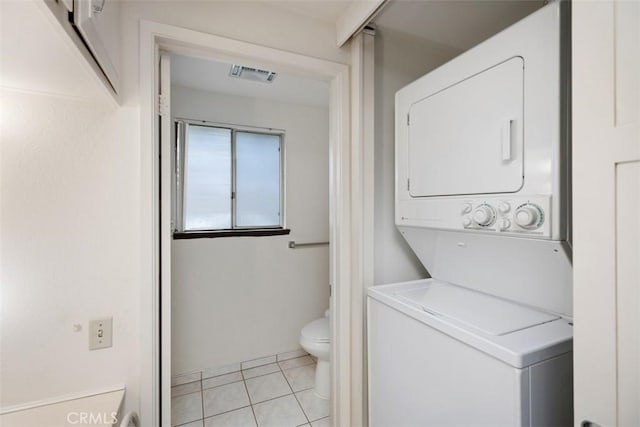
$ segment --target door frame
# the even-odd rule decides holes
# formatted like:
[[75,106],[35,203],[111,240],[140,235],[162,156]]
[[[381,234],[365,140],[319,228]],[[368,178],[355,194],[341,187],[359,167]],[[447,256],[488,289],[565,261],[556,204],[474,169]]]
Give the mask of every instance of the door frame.
[[374,206],[375,191],[374,172],[375,95],[375,60],[374,56],[375,32],[373,28],[367,27],[351,38],[350,45],[351,52],[352,76],[351,120],[352,138],[351,144],[352,166],[352,214],[354,246],[352,262],[351,305],[352,321],[351,364],[362,369],[353,369],[351,373],[352,388],[351,397],[352,406],[351,421],[343,425],[368,426],[368,395],[367,312],[367,291],[374,283]]
[[597,2],[577,1],[571,4],[572,30],[572,151],[574,315],[573,354],[575,426],[625,426],[638,424],[638,397],[640,393],[640,353],[638,343],[638,279],[640,272],[638,266],[640,230],[637,223],[640,180],[636,179],[640,164],[640,16],[640,5],[635,2]]
[[[170,371],[170,337],[162,339],[161,333],[170,323],[170,277],[170,261],[162,261],[161,241],[170,242],[170,230],[160,230],[160,155],[158,107],[159,71],[160,52],[179,53],[225,61],[249,60],[254,65],[328,81],[330,85],[330,229],[330,278],[332,285],[331,307],[332,359],[332,389],[331,414],[335,425],[350,425],[352,408],[351,395],[352,382],[351,345],[353,335],[352,330],[351,283],[361,284],[360,268],[354,268],[354,262],[361,260],[360,232],[354,233],[352,213],[353,205],[359,206],[361,200],[352,200],[352,183],[361,181],[352,175],[352,163],[359,160],[351,157],[350,102],[350,69],[348,65],[165,24],[140,20],[140,61],[139,65],[140,103],[141,219],[141,304],[140,309],[141,353],[140,410],[143,425],[161,425],[169,425],[170,413],[170,375],[161,375]],[[363,227],[356,223],[356,231]]]

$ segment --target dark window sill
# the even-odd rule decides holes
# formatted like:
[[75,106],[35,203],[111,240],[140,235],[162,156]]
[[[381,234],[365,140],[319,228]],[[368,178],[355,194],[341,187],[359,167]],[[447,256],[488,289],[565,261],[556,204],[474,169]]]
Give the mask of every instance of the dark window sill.
[[174,232],[173,235],[173,239],[177,240],[186,239],[209,238],[232,237],[254,237],[273,236],[286,235],[290,234],[290,229],[275,228],[273,229],[244,229],[226,230],[204,231]]

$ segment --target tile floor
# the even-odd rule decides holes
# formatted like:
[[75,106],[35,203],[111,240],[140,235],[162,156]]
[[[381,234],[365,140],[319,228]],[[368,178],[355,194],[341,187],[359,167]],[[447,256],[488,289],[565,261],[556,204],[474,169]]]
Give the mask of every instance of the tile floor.
[[313,391],[315,375],[315,361],[303,351],[299,350],[213,369],[174,377],[172,381],[172,426],[191,427],[290,427],[304,426],[319,427],[328,427],[332,424],[329,419],[329,401],[317,397]]

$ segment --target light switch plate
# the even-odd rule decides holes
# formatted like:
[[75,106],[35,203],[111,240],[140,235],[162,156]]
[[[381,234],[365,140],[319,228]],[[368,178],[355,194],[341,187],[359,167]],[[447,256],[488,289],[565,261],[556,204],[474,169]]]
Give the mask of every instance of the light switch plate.
[[89,321],[89,350],[94,350],[112,347],[112,317],[99,319]]

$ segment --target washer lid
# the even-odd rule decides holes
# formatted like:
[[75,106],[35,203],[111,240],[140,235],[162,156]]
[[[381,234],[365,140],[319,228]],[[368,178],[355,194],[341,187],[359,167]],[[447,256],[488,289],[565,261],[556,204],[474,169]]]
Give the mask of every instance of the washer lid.
[[324,317],[313,321],[307,324],[301,331],[301,335],[307,339],[314,342],[321,342],[321,343],[330,341],[329,326],[329,317]]
[[449,284],[434,282],[428,286],[396,293],[397,298],[418,307],[431,314],[455,321],[469,328],[479,330],[486,334],[498,336],[507,334],[558,319],[558,316],[537,310],[475,291]]

